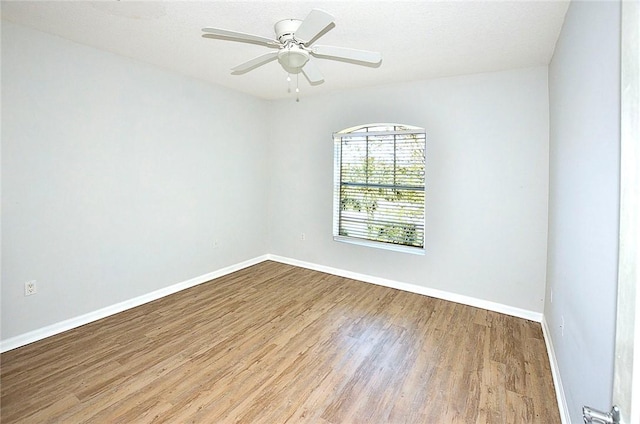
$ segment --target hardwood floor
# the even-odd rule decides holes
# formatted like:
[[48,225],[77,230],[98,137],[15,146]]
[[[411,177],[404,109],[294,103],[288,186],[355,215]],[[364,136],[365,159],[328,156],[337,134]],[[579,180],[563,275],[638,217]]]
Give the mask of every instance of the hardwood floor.
[[560,423],[559,414],[540,324],[529,321],[440,300],[272,262],[265,262],[142,306],[3,354],[1,358],[1,423],[143,423],[148,422],[207,423]]

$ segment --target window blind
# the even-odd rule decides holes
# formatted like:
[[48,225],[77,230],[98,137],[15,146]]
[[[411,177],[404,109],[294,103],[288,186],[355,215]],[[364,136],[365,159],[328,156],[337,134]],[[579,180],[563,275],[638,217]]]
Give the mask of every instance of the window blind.
[[424,248],[425,207],[425,159],[426,136],[423,129],[401,125],[386,125],[367,126],[334,134],[335,151],[334,226],[334,239],[349,238],[409,247]]

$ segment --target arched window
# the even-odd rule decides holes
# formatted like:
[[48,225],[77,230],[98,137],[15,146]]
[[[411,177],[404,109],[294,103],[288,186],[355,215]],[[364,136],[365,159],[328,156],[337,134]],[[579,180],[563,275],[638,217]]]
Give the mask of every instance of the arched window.
[[401,124],[386,123],[362,125],[334,133],[334,240],[342,241],[416,253],[424,253],[425,201],[425,164],[426,134],[423,128]]

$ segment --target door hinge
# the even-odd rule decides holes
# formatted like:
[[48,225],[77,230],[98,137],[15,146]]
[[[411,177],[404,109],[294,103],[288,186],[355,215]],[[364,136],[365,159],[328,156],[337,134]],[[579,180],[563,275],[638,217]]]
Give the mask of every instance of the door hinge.
[[583,419],[585,424],[620,424],[620,411],[617,406],[613,406],[610,412],[604,412],[590,408],[592,407],[584,406],[583,409]]

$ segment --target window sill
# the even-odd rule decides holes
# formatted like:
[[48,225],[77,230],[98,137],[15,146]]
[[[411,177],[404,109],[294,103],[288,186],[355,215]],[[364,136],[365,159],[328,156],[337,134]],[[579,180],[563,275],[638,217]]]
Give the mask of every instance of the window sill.
[[356,238],[343,236],[334,236],[334,241],[342,242],[346,243],[375,248],[393,251],[418,255],[425,255],[427,251],[423,248],[406,246],[396,244],[379,242]]

